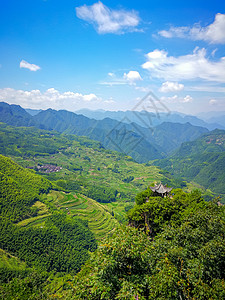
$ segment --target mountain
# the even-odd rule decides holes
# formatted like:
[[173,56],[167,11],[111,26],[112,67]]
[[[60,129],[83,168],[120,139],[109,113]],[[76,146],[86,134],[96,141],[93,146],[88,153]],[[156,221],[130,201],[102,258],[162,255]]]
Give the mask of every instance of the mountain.
[[216,123],[223,127],[219,127],[217,128],[224,129],[225,129],[225,112],[223,111],[213,111],[211,112],[207,112],[198,114],[198,116],[204,120],[205,121],[209,123]]
[[106,148],[126,153],[133,157],[137,162],[145,162],[148,160],[156,158],[161,158],[167,154],[171,153],[175,149],[180,146],[182,142],[192,140],[198,137],[202,134],[208,131],[206,128],[191,125],[190,123],[183,124],[166,122],[159,125],[153,128],[149,128],[143,127],[133,122],[128,124],[108,118],[101,120],[90,119],[82,115],[78,115],[67,111],[56,111],[49,109],[50,110],[40,112],[38,115],[34,116],[34,120],[40,123],[41,121],[44,125],[60,132],[87,136],[92,139],[100,141]]
[[30,124],[34,124],[34,123],[31,116],[23,109],[18,105],[10,105],[6,103],[2,102],[0,102],[0,121],[6,123],[10,125],[19,126],[33,126]]
[[44,127],[39,124],[35,122],[35,121],[29,113],[20,106],[18,105],[10,105],[4,102],[0,102],[0,122],[15,126],[29,126]]
[[131,156],[138,162],[145,162],[152,158],[163,158],[163,153],[156,145],[152,143],[143,135],[143,131],[148,131],[144,128],[138,129],[136,125],[126,124],[107,118],[100,121],[92,119],[63,110],[57,111],[49,109],[41,112],[33,117],[35,122],[43,124],[44,126],[65,134],[75,134],[81,136],[86,136],[92,139],[100,141],[106,149],[116,150]]
[[37,114],[43,110],[39,109],[41,110],[33,109],[25,109],[27,113],[28,112],[31,116],[33,116]]
[[158,145],[166,152],[164,153],[170,154],[176,149],[184,142],[186,141],[190,141],[194,140],[200,136],[208,131],[206,128],[198,126],[194,126],[189,123],[182,124],[178,123],[165,122],[155,127],[152,134],[155,142]]
[[212,122],[214,122],[215,124],[215,122],[221,125],[221,126],[225,127],[225,112],[223,115],[212,117],[207,121]]
[[209,111],[211,112],[206,112],[198,113],[198,115],[197,116],[203,120],[207,121],[212,118],[216,117],[220,117],[225,115],[225,111]]
[[[127,123],[118,121],[110,118],[106,118],[102,120],[96,120],[64,110],[57,111],[50,109],[40,112],[33,116],[29,115],[26,111],[21,108],[16,106],[17,115],[16,113],[17,119],[16,126],[35,126],[38,128],[42,128],[51,130],[55,130],[61,133],[68,134],[75,134],[81,136],[86,136],[90,138],[101,142],[105,148],[121,152],[131,156],[138,162],[142,163],[150,160],[163,158],[181,145],[182,142],[192,140],[198,137],[208,129],[198,126],[194,126],[189,123],[183,124],[167,122],[154,127],[144,127],[134,122]],[[2,121],[11,124],[13,119],[5,118],[5,114],[3,110],[2,115]],[[6,104],[7,112],[13,109],[10,105]],[[26,116],[30,122],[27,121]]]
[[86,109],[82,109],[75,112],[78,114],[81,114],[89,118],[93,118],[98,120],[102,120],[107,117],[119,121],[126,123],[130,123],[134,122],[143,127],[154,127],[164,122],[180,123],[184,124],[188,122],[195,126],[199,126],[207,128],[208,130],[212,130],[217,128],[221,129],[225,129],[225,125],[218,124],[212,120],[212,121],[207,122],[195,116],[182,114],[177,112],[163,113],[156,113],[145,111],[110,111],[98,110],[94,111]]
[[181,146],[175,154],[174,157],[184,158],[191,155],[198,155],[206,153],[210,153],[212,152],[217,153],[224,152],[225,150],[225,131],[217,129],[212,131],[205,134],[201,137],[192,142],[187,142],[182,144]]
[[225,194],[224,187],[225,177],[224,173],[225,167],[225,130],[215,130],[205,134],[199,138],[194,141],[188,142],[183,143],[177,151],[170,157],[165,159],[153,161],[152,164],[165,169],[175,176],[185,178],[183,179],[192,180],[200,184],[206,188],[211,190],[217,194],[221,194],[222,200],[225,203]]

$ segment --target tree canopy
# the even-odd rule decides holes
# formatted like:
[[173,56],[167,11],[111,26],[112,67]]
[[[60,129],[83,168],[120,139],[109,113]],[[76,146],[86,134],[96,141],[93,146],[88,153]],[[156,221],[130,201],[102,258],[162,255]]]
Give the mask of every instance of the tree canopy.
[[[176,190],[173,198],[157,198],[151,197],[147,203],[137,204],[135,208],[128,213],[130,219],[139,222],[130,226],[121,227],[111,236],[106,238],[82,270],[75,278],[73,282],[73,291],[71,291],[71,299],[175,299],[225,299],[225,211],[223,206],[218,206],[216,201],[208,203],[202,200],[201,195],[196,191],[189,194]],[[148,211],[149,224],[152,230],[151,235],[146,228],[145,221],[142,215],[144,210]],[[142,221],[143,227],[139,226]],[[136,199],[140,199],[140,194]]]

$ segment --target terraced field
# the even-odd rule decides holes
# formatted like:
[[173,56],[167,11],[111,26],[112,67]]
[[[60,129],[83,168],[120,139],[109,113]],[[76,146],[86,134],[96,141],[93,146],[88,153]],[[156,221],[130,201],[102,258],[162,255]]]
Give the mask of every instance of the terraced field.
[[59,192],[53,191],[47,196],[49,201],[53,202],[57,207],[66,212],[70,215],[75,216],[87,221],[90,229],[95,234],[96,238],[100,239],[115,228],[119,224],[116,220],[108,210],[104,206],[97,202],[85,196],[78,193],[68,194],[63,193],[65,192]]
[[[78,193],[71,193],[67,194],[63,192],[53,191],[47,195],[43,201],[46,201],[54,206],[70,215],[79,217],[81,219],[88,221],[88,225],[91,230],[95,235],[96,239],[100,239],[113,230],[118,225],[118,221],[112,216],[112,211],[111,211],[99,203],[85,196]],[[44,226],[45,220],[51,214],[44,203],[38,201],[33,205],[38,207],[39,211],[37,216],[22,221],[17,224],[19,226],[35,226],[40,227]]]

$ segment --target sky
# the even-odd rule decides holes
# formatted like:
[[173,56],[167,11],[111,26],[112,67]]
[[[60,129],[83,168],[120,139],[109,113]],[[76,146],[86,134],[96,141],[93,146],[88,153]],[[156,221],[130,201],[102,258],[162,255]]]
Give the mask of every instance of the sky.
[[92,109],[121,110],[143,109],[142,100],[149,92],[153,93],[158,105],[163,109],[196,115],[201,112],[216,111],[225,111],[225,1],[218,0],[210,1],[197,0],[181,1],[169,0],[155,1],[150,0],[134,1],[114,1],[28,0],[0,0],[0,101],[20,105],[25,108],[40,109],[63,109],[74,111],[84,108]]

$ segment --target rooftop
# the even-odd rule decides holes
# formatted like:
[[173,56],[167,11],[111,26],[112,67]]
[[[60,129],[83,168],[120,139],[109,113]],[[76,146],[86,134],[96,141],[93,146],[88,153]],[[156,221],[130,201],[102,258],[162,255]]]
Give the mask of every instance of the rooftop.
[[154,192],[158,192],[156,193],[163,194],[168,193],[173,189],[165,186],[161,183],[158,185],[153,186],[155,187],[150,187],[150,189]]

